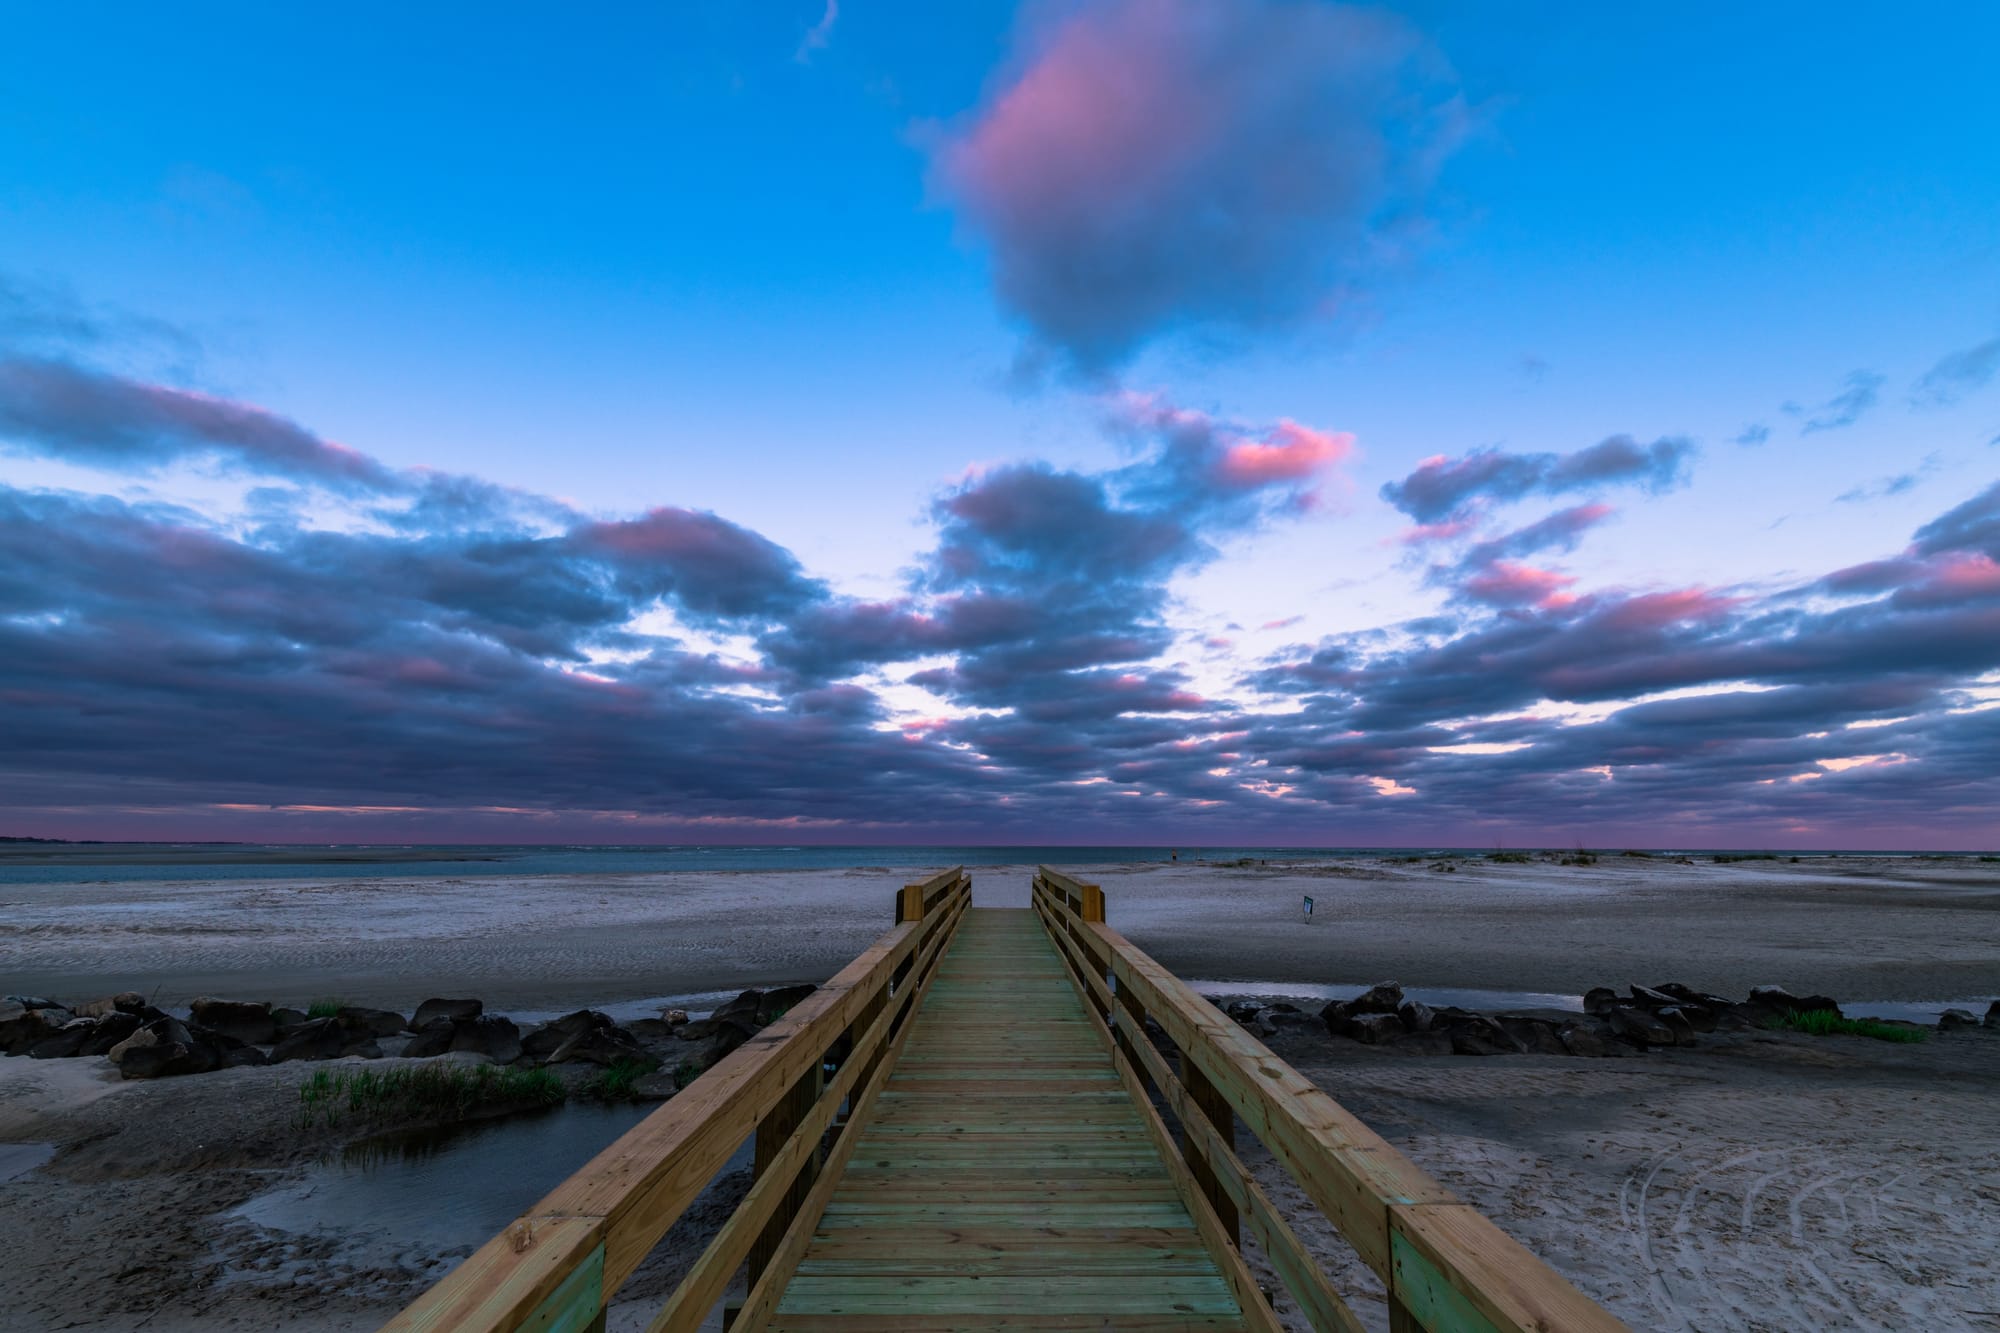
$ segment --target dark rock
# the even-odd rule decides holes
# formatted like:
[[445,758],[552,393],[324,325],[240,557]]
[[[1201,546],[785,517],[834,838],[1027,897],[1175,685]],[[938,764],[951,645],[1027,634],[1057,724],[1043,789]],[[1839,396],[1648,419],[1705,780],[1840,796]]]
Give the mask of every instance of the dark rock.
[[1796,996],[1779,986],[1761,986],[1750,989],[1749,1005],[1773,1010],[1781,1014],[1820,1011],[1826,1011],[1839,1015],[1841,1011],[1837,1002],[1826,996]]
[[1980,1022],[1979,1018],[1967,1010],[1952,1007],[1941,1012],[1937,1021],[1938,1031],[1946,1031],[1978,1027]]
[[74,1007],[73,1012],[79,1017],[102,1018],[113,1013],[123,1012],[135,1014],[146,1006],[145,997],[136,992],[127,992],[83,1003]]
[[1557,1029],[1555,1035],[1567,1053],[1573,1056],[1597,1058],[1611,1056],[1614,1052],[1614,1047],[1604,1032],[1595,1026],[1578,1022],[1565,1025]]
[[97,1020],[85,1017],[73,1019],[52,1035],[33,1044],[26,1053],[29,1057],[38,1059],[69,1058],[83,1054],[97,1027]]
[[1715,1011],[1712,1016],[1713,1022],[1712,1031],[1723,1034],[1744,1032],[1757,1030],[1760,1026],[1744,1008],[1737,1006],[1732,1006],[1726,1009]]
[[197,1040],[184,1024],[169,1016],[147,1023],[109,1051],[108,1055],[124,1079],[143,1079],[209,1072],[221,1066],[222,1053],[209,1043]]
[[280,1030],[301,1025],[310,1020],[306,1012],[294,1008],[284,1007],[276,1007],[271,1010],[271,1017]]
[[578,1034],[546,1058],[545,1063],[552,1064],[581,1061],[607,1067],[622,1062],[637,1061],[644,1062],[649,1059],[636,1041],[622,1028],[612,1027],[587,1030]]
[[115,1046],[138,1030],[142,1025],[142,1020],[137,1013],[116,1010],[97,1020],[93,1033],[79,1053],[86,1056],[105,1055]]
[[451,1019],[443,1018],[430,1021],[406,1043],[401,1053],[404,1058],[426,1058],[441,1055],[450,1051],[454,1033],[454,1025]]
[[421,1003],[417,1008],[409,1024],[410,1030],[421,1031],[436,1019],[466,1020],[479,1018],[483,1013],[483,1002],[478,999],[460,999],[430,998]]
[[1663,983],[1652,988],[1673,997],[1684,1006],[1700,1007],[1720,1011],[1731,1007],[1733,1002],[1726,998],[1697,991],[1680,983]]
[[640,1077],[632,1083],[631,1094],[636,1100],[663,1100],[673,1097],[682,1084],[675,1069],[662,1069]]
[[711,1037],[693,1046],[673,1067],[672,1071],[679,1085],[683,1087],[743,1044],[747,1039],[739,1029],[726,1025]]
[[344,1030],[356,1037],[377,1037],[397,1035],[405,1031],[408,1025],[402,1015],[393,1011],[354,1006],[343,1006],[337,1010],[334,1019]]
[[673,1040],[677,1031],[677,1026],[663,1019],[655,1018],[637,1020],[627,1025],[627,1030],[638,1040],[645,1043]]
[[1692,1047],[1697,1044],[1696,1030],[1686,1010],[1681,1006],[1672,1006],[1658,1010],[1654,1016],[1669,1027],[1673,1032],[1676,1045]]
[[1412,1033],[1421,1033],[1429,1031],[1437,1021],[1435,1011],[1429,1006],[1419,1001],[1412,999],[1404,1002],[1397,1011],[1399,1017],[1406,1030]]
[[1519,1015],[1500,1015],[1494,1019],[1507,1034],[1515,1039],[1525,1051],[1538,1054],[1567,1055],[1569,1051],[1558,1035],[1555,1026],[1547,1020]]
[[1615,991],[1607,987],[1594,987],[1587,991],[1583,998],[1583,1005],[1586,1013],[1600,1016],[1607,1015],[1620,1004],[1620,998]]
[[261,1067],[270,1063],[270,1059],[265,1053],[254,1046],[244,1045],[222,1052],[221,1068],[252,1067]]
[[0,1017],[0,1047],[10,1056],[27,1054],[33,1046],[55,1037],[74,1017],[68,1010],[53,1006],[29,1007],[18,1004],[3,1012],[13,1017]]
[[494,1064],[510,1064],[522,1057],[523,1043],[518,1027],[512,1020],[502,1015],[481,1015],[451,1022],[450,1051],[455,1052],[470,1052],[486,1056]]
[[756,1024],[758,1014],[763,1002],[763,992],[754,989],[744,991],[732,1000],[714,1010],[708,1017],[713,1021],[722,1021],[728,1019],[736,1019]]
[[1645,986],[1631,984],[1629,990],[1631,1003],[1656,1011],[1661,1008],[1678,1004],[1680,1000],[1676,997]]
[[540,1025],[521,1038],[521,1048],[525,1055],[544,1062],[558,1049],[587,1031],[611,1028],[615,1025],[609,1016],[599,1011],[586,1009],[573,1012]]
[[1241,1024],[1250,1022],[1259,1014],[1264,1006],[1259,1001],[1248,999],[1241,999],[1228,1002],[1224,1009],[1225,1014],[1231,1019]]
[[268,1004],[202,998],[195,1000],[191,1006],[191,1017],[200,1026],[227,1034],[246,1044],[263,1045],[277,1041],[277,1023],[273,1020]]
[[1258,1015],[1261,1025],[1273,1032],[1289,1028],[1319,1028],[1321,1024],[1318,1016],[1291,1005],[1274,1005],[1266,1008]]
[[1395,981],[1386,981],[1377,984],[1350,1002],[1354,1013],[1395,1014],[1404,1002],[1403,990]]
[[1987,1028],[2000,1028],[2000,1000],[1996,1000],[1990,1003],[1983,1022]]
[[1351,1001],[1337,1000],[1329,1003],[1322,1008],[1319,1015],[1328,1032],[1337,1036],[1348,1036],[1355,1015]]
[[382,1059],[385,1053],[374,1036],[349,1034],[349,1039],[340,1052],[341,1056],[346,1057],[352,1056],[367,1059]]
[[756,1016],[761,1025],[770,1023],[813,994],[819,988],[811,983],[777,987],[763,993]]
[[1673,1028],[1656,1015],[1640,1008],[1626,1006],[1614,1010],[1608,1015],[1612,1029],[1617,1036],[1629,1042],[1643,1047],[1670,1046],[1678,1043]]
[[1484,1016],[1476,1015],[1455,1021],[1449,1030],[1454,1054],[1479,1056],[1524,1053],[1525,1049],[1519,1041],[1496,1021]]
[[350,1038],[335,1017],[307,1021],[283,1035],[270,1052],[270,1063],[280,1063],[292,1060],[322,1060],[340,1057]]
[[725,1032],[742,1040],[754,1035],[758,1029],[744,1017],[740,1011],[736,1014],[719,1018],[695,1020],[676,1029],[675,1036],[683,1041],[707,1041]]
[[674,1008],[662,1011],[661,1020],[674,1027],[678,1027],[689,1022],[690,1017],[685,1009]]
[[67,1009],[55,1000],[43,997],[16,995],[9,995],[5,997],[6,1002],[16,1005],[25,1010]]
[[1395,1013],[1371,1013],[1355,1015],[1350,1024],[1348,1035],[1366,1044],[1377,1045],[1390,1043],[1403,1036],[1407,1030],[1401,1018]]

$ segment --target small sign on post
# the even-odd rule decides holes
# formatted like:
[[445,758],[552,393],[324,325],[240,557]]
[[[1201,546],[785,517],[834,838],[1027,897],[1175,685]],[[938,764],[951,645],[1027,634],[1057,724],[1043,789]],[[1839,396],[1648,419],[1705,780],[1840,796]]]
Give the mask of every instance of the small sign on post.
[[1303,914],[1304,918],[1309,920],[1313,912],[1314,904],[1313,898],[1308,894],[1303,897]]

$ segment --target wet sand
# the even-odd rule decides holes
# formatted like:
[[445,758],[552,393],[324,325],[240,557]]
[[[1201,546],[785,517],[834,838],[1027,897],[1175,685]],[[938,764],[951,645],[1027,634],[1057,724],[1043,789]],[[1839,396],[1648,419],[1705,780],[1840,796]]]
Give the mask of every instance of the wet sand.
[[[2000,863],[1860,857],[1689,865],[1608,857],[1592,867],[1459,861],[1453,872],[1366,859],[1271,867],[1141,866],[1092,868],[1107,894],[1109,922],[1183,977],[1283,985],[1363,985],[1388,977],[1406,984],[1579,994],[1593,985],[1673,980],[1727,995],[1767,982],[1852,1000],[1945,1000],[2000,993]],[[322,996],[407,1008],[434,994],[478,994],[495,1009],[541,1011],[827,977],[889,926],[894,887],[911,874],[861,870],[521,877],[314,878],[0,886],[0,983],[7,991],[79,998],[133,989],[175,1006],[202,995],[296,1003]],[[1026,906],[1032,866],[981,868],[973,874],[975,901],[984,906]],[[1311,920],[1302,919],[1301,898],[1317,900]]]

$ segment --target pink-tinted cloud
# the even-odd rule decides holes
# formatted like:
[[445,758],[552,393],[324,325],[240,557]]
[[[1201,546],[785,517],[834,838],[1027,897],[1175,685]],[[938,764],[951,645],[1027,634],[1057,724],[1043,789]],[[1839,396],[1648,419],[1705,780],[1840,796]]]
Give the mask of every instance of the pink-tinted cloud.
[[1247,488],[1303,480],[1353,456],[1356,438],[1350,433],[1319,431],[1284,418],[1263,440],[1239,440],[1227,445],[1217,468],[1217,477],[1223,484]]
[[1012,75],[961,129],[938,140],[934,158],[934,183],[991,248],[999,299],[1030,326],[1038,340],[1087,372],[1108,368],[1161,331],[1187,325],[1249,331],[1285,325],[1324,311],[1398,248],[1439,160],[1461,134],[1464,117],[1445,66],[1406,23],[1381,11],[1278,0],[1107,0],[1026,35]]
[[1564,591],[1576,582],[1575,578],[1552,571],[1500,559],[1465,581],[1461,588],[1464,594],[1474,600],[1501,607],[1533,606],[1553,608],[1568,604],[1575,599]]

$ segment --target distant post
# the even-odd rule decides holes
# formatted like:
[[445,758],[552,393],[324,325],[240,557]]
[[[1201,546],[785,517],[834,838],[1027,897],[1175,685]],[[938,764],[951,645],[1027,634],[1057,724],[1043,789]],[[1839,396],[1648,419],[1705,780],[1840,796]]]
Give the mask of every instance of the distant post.
[[1314,907],[1314,899],[1309,895],[1303,895],[1303,919],[1308,920],[1311,918]]

